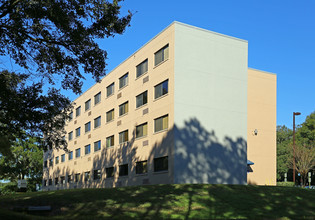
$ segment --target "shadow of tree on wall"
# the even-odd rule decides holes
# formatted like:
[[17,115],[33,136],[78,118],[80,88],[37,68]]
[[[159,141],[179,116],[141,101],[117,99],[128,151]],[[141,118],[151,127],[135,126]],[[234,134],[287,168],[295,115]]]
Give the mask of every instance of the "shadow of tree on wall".
[[194,118],[185,122],[185,126],[182,128],[178,128],[175,124],[174,129],[175,144],[174,147],[174,170],[175,176],[174,183],[206,183],[229,184],[246,184],[247,178],[247,144],[246,140],[240,137],[234,140],[231,137],[225,136],[224,140],[219,140],[214,131],[210,132],[202,126],[201,122]]
[[[90,167],[76,173],[80,173],[80,179],[78,183],[73,182],[65,184],[58,183],[58,189],[75,188],[117,187],[130,185],[153,184],[190,183],[246,184],[247,169],[246,140],[239,138],[235,140],[229,137],[219,140],[214,131],[209,131],[203,127],[201,123],[195,117],[185,122],[184,128],[178,128],[176,125],[167,131],[158,133],[153,135],[162,135],[161,141],[154,143],[151,149],[146,156],[148,163],[148,173],[144,175],[135,175],[135,164],[141,159],[137,151],[148,147],[136,144],[135,129],[132,131],[130,140],[126,143],[120,144],[110,148],[106,148],[105,138],[101,138],[102,142],[101,152],[92,153],[80,158],[86,162],[87,158],[92,159],[92,167],[86,163]],[[162,157],[168,155],[168,172],[154,172],[154,158]],[[73,180],[75,174],[73,170],[77,170],[75,161],[73,167],[61,168],[57,167],[54,171],[53,176],[57,177],[64,176],[67,180],[67,175],[71,173]],[[128,164],[128,176],[119,176],[119,165]],[[114,177],[106,178],[106,168],[114,166]],[[101,179],[94,179],[94,170],[101,170]],[[89,181],[85,181],[83,173],[89,171],[90,175]]]

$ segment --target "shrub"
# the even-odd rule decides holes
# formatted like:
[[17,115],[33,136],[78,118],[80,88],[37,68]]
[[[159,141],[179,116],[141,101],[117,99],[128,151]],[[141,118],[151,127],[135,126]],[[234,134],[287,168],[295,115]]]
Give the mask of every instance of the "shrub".
[[17,184],[16,182],[8,182],[10,183],[6,183],[2,185],[0,193],[2,194],[2,195],[15,193],[18,189]]
[[281,186],[292,187],[294,186],[294,182],[277,182],[277,186]]

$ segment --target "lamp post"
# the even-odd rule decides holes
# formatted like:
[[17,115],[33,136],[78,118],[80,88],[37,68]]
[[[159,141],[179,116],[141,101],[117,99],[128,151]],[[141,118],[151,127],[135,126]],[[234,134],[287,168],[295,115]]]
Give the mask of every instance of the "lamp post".
[[299,112],[293,112],[293,181],[295,185],[295,169],[296,171],[295,162],[295,116],[297,115],[301,115],[301,113]]

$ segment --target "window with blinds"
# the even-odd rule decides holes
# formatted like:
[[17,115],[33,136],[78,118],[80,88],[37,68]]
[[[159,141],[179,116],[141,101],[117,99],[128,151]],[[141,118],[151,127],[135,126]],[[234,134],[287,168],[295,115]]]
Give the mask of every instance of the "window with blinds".
[[148,71],[148,59],[144,60],[143,62],[136,66],[136,75],[137,79],[139,77]]
[[159,65],[161,63],[169,58],[169,45],[167,45],[165,46],[161,49],[155,53],[155,66]]
[[136,138],[138,138],[142,137],[147,136],[147,123],[146,123],[136,126]]
[[154,131],[157,132],[168,129],[168,115],[164,115],[164,116],[157,118],[154,120]]

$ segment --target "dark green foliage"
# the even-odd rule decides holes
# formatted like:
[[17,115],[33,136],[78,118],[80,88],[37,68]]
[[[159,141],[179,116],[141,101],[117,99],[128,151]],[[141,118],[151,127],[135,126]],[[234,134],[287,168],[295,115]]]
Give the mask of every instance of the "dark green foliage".
[[1,195],[5,195],[14,193],[18,190],[17,183],[15,182],[7,182],[9,183],[5,183],[1,186],[0,191],[1,189],[0,193]]
[[285,126],[277,126],[277,180],[283,180],[284,173],[288,172],[289,166],[290,168],[289,162],[292,158],[292,154],[290,148],[292,144],[292,134],[293,134],[292,130],[288,128]]
[[7,155],[0,155],[0,179],[4,179],[9,180],[16,185],[18,179],[27,179],[27,187],[29,191],[36,191],[36,184],[41,184],[42,179],[43,161],[43,152],[34,138],[28,138],[24,140],[18,138],[10,148],[11,153]]
[[60,94],[58,90],[51,88],[46,95],[42,95],[43,89],[43,84],[39,82],[27,86],[26,82],[29,76],[24,74],[18,74],[6,71],[1,71],[0,76],[0,153],[5,154],[10,154],[10,147],[14,145],[16,138],[24,139],[30,136],[40,137],[42,134],[46,134],[45,138],[46,142],[49,146],[55,145],[54,146],[63,148],[66,147],[66,142],[62,138],[64,131],[63,129],[71,107],[69,99]]
[[[297,126],[295,138],[296,142],[295,151],[295,158],[296,172],[300,173],[302,177],[303,184],[306,184],[307,174],[310,170],[315,169],[315,112],[314,112],[307,116],[305,122]],[[285,126],[277,126],[277,180],[283,180],[283,176],[288,170],[293,168],[293,131]]]
[[277,182],[277,186],[293,187],[294,187],[295,183],[294,185],[294,182]]
[[79,67],[82,67],[85,73],[90,73],[98,81],[101,77],[105,75],[105,71],[107,54],[105,50],[100,49],[98,45],[95,41],[95,38],[111,37],[117,34],[122,34],[130,22],[132,14],[129,12],[128,16],[119,17],[121,7],[119,4],[122,0],[115,0],[111,3],[104,0],[77,0],[67,1],[47,0],[43,1],[35,0],[34,1],[24,0],[13,1],[9,0],[0,0],[0,55],[8,55],[20,66],[26,69],[37,72],[37,76],[44,77],[49,80],[49,83],[54,84],[56,79],[54,76],[59,75],[62,79],[62,87],[65,89],[71,89],[76,93],[81,93],[82,80],[83,77]]

